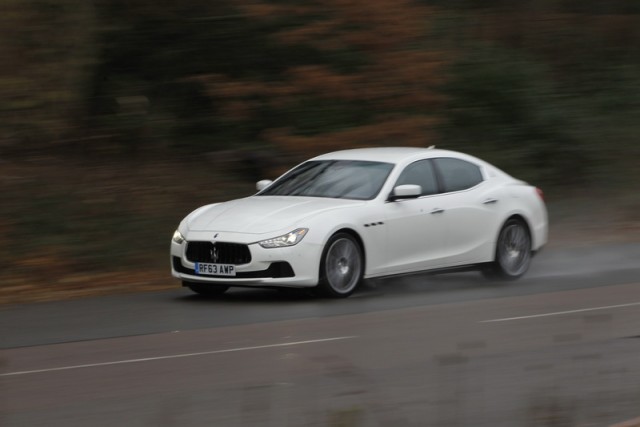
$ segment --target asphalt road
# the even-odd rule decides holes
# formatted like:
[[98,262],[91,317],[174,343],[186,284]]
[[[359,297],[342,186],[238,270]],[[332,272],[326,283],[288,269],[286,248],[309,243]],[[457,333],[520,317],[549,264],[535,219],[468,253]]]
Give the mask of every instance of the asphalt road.
[[606,426],[640,416],[640,243],[543,251],[526,277],[513,283],[488,282],[475,273],[395,278],[376,282],[347,300],[320,300],[301,294],[286,294],[264,290],[236,290],[216,299],[199,298],[177,287],[175,291],[90,298],[81,300],[2,307],[0,313],[0,426],[441,426]]

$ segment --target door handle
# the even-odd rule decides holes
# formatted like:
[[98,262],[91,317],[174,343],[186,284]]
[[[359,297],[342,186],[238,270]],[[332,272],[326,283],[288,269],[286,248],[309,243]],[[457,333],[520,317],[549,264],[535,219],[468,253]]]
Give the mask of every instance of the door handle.
[[444,212],[444,209],[439,208],[435,208],[429,213],[434,214],[440,214]]
[[493,198],[488,198],[490,199],[487,199],[482,203],[486,205],[490,204],[494,204],[498,202],[498,200]]

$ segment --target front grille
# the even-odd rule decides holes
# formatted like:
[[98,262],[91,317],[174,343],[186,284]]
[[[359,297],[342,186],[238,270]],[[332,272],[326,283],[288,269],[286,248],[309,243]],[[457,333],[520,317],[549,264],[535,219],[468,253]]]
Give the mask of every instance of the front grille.
[[229,264],[237,265],[246,264],[251,261],[251,254],[247,245],[234,243],[218,242],[195,242],[187,242],[186,257],[189,261],[194,262]]
[[[265,270],[246,272],[237,272],[236,276],[228,277],[230,276],[202,276],[205,277],[223,277],[231,281],[236,278],[240,279],[259,278],[284,278],[295,277],[294,271],[289,263],[285,262],[274,262]],[[183,266],[179,257],[173,256],[173,266],[175,271],[183,274],[196,275],[195,270]]]

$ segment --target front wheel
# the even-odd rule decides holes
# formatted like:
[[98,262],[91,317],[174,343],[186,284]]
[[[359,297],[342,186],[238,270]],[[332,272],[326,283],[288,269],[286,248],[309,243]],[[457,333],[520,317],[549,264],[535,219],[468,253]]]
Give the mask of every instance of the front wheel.
[[320,278],[318,289],[323,295],[336,298],[342,298],[347,297],[352,294],[362,279],[364,271],[363,253],[359,243],[352,235],[345,233],[337,233],[330,238],[323,251],[320,266]]
[[220,295],[226,292],[230,287],[222,285],[217,285],[205,284],[183,281],[183,286],[187,287],[194,292],[200,295],[209,297],[216,296]]
[[527,227],[522,221],[514,218],[507,221],[501,230],[498,237],[494,262],[488,265],[483,271],[486,277],[503,279],[508,280],[514,280],[520,277],[528,270],[531,259],[531,238]]

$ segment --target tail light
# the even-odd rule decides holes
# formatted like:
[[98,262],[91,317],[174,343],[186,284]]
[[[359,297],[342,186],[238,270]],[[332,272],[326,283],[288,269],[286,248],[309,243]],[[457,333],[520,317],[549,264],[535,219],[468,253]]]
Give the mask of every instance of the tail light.
[[540,190],[542,189],[536,187],[536,192],[542,201],[544,201],[544,194],[543,190]]

